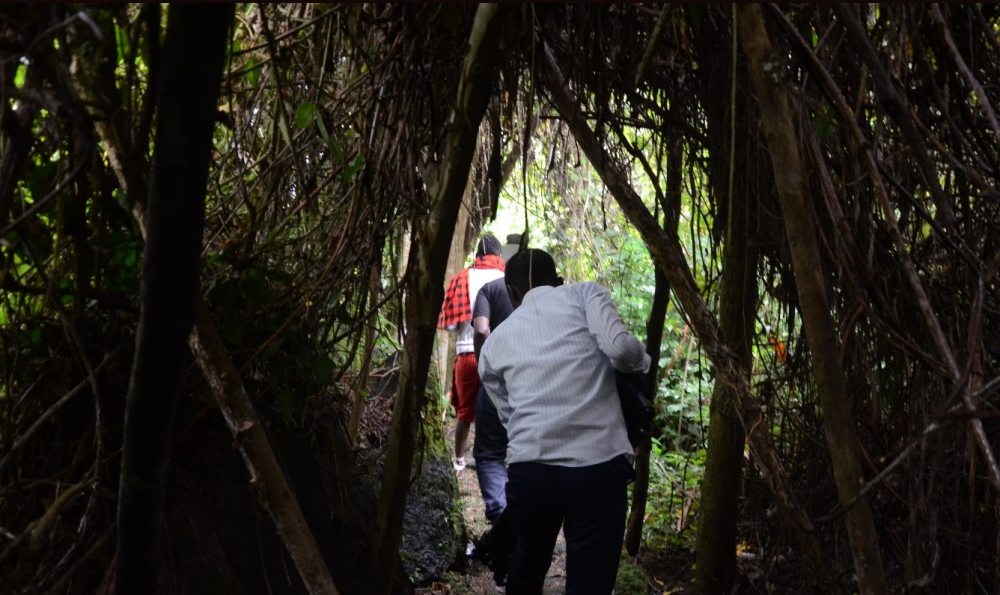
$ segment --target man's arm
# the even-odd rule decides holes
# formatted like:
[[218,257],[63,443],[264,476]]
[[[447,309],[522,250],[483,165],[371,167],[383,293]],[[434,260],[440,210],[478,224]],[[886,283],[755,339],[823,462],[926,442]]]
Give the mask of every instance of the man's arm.
[[489,348],[486,353],[481,355],[478,362],[478,370],[480,375],[481,383],[486,392],[488,397],[496,409],[501,422],[505,425],[511,414],[509,406],[509,396],[506,387],[506,383],[502,376],[494,371],[489,360]]
[[478,291],[473,307],[473,323],[474,334],[473,338],[475,355],[478,361],[483,343],[490,334],[490,323],[492,312],[492,306],[487,288],[489,282]]
[[474,335],[474,349],[477,360],[480,358],[481,349],[483,344],[490,334],[490,319],[484,316],[477,316],[473,319]]
[[617,370],[630,373],[646,373],[650,365],[650,357],[646,354],[644,345],[630,334],[618,314],[608,290],[595,283],[591,283],[586,300],[586,308],[589,330],[595,337],[601,350],[609,356],[612,364]]

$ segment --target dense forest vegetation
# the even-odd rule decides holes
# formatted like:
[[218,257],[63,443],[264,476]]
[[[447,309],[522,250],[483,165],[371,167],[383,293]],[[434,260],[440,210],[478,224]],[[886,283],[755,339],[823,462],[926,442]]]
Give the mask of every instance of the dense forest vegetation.
[[619,593],[995,593],[1000,591],[1000,478],[997,394],[1000,387],[1000,119],[1000,11],[995,4],[445,5],[373,4],[136,5],[0,5],[0,593],[463,593],[467,531],[446,441],[449,336],[434,329],[446,281],[466,264],[480,233],[525,234],[523,243],[551,251],[568,282],[596,280],[611,290],[620,313],[656,362],[647,379],[656,395],[655,437],[639,448],[624,550],[648,575]]

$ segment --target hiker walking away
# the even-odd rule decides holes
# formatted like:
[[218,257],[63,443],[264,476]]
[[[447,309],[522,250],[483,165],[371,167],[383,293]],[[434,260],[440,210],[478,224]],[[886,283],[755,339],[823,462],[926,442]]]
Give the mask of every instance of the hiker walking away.
[[[505,585],[510,560],[516,544],[516,535],[505,511],[507,503],[506,496],[507,471],[505,462],[508,445],[507,435],[494,406],[486,394],[485,387],[481,385],[477,397],[476,420],[477,427],[473,447],[477,476],[485,508],[485,515],[491,526],[479,539],[474,540],[476,556],[489,565],[497,585]],[[477,296],[473,316],[474,338],[475,351],[478,359],[484,340],[514,311],[506,287],[505,278],[499,278],[484,285]]]
[[516,253],[507,266],[505,280],[514,311],[485,341],[479,363],[481,380],[507,432],[511,452],[506,489],[507,509],[519,541],[507,577],[507,593],[540,594],[559,530],[563,529],[567,544],[566,594],[606,595],[612,592],[619,562],[627,510],[627,484],[634,480],[633,454],[615,384],[615,371],[645,374],[651,361],[642,344],[626,330],[606,289],[592,282],[563,285],[550,255],[538,249]]
[[451,400],[457,414],[453,463],[456,474],[461,474],[466,465],[465,457],[466,445],[471,426],[475,421],[476,396],[480,385],[473,339],[472,315],[475,297],[484,284],[503,276],[504,262],[500,255],[501,247],[496,237],[486,233],[479,241],[473,265],[454,275],[448,285],[438,322],[438,328],[457,333],[456,348],[456,357],[453,368]]

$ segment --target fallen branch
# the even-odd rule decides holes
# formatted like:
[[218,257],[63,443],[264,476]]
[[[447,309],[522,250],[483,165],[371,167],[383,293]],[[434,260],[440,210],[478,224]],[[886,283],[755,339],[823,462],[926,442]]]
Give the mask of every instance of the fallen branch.
[[238,443],[253,486],[262,504],[272,517],[278,534],[297,568],[308,592],[312,595],[336,595],[338,591],[320,552],[314,537],[279,464],[258,417],[247,395],[239,374],[235,368],[211,318],[208,306],[200,295],[196,304],[195,328],[189,339],[191,350],[208,382],[229,428]]

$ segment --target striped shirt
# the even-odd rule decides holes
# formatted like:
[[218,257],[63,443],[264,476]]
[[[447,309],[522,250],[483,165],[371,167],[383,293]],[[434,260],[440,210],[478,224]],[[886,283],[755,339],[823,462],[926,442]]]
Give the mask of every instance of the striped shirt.
[[629,333],[618,315],[608,291],[596,283],[588,282],[555,287],[543,286],[528,291],[522,303],[504,323],[491,333],[483,346],[479,362],[481,380],[507,431],[511,452],[509,463],[534,462],[572,467],[602,463],[621,454],[633,456],[616,390],[614,368],[627,372],[646,372],[651,361],[641,343]]

